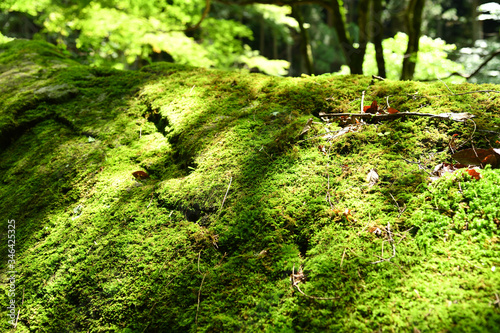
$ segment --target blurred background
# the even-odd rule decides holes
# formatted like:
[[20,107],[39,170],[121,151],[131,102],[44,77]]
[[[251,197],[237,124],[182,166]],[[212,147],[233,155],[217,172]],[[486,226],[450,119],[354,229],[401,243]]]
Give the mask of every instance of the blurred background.
[[377,75],[392,79],[436,80],[441,79],[451,82],[500,83],[500,3],[476,0],[256,0],[4,0],[0,4],[0,44],[16,38],[48,41],[56,45],[74,59],[84,64],[135,70],[158,60],[209,68],[236,69],[281,76],[318,75],[328,73]]

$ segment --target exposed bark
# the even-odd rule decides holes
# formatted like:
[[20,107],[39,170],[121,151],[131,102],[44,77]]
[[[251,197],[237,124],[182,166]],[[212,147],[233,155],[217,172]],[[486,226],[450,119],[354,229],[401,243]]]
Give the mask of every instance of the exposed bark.
[[378,70],[378,76],[386,78],[386,71],[383,50],[382,42],[383,38],[383,26],[381,16],[383,10],[382,5],[382,0],[373,0],[373,8],[374,10],[373,17],[375,21],[373,28],[373,37],[372,37],[375,49],[377,66]]
[[422,14],[425,3],[425,0],[410,0],[406,15],[407,19],[407,26],[409,39],[407,49],[404,56],[402,69],[401,80],[411,80],[413,77],[415,69],[419,47],[419,41],[421,33]]
[[305,66],[308,74],[314,74],[314,65],[309,33],[307,29],[304,26],[304,21],[302,13],[297,6],[292,6],[292,15],[297,21],[299,26],[301,39],[300,44],[301,53],[304,60]]

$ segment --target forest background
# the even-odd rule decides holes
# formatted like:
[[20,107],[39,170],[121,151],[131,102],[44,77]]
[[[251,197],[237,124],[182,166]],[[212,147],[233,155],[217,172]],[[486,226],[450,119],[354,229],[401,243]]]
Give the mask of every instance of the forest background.
[[119,69],[137,69],[156,61],[167,61],[207,68],[241,68],[279,76],[329,73],[377,75],[393,79],[434,80],[448,78],[453,82],[498,82],[500,45],[500,5],[495,2],[475,0],[404,1],[362,0],[197,0],[102,0],[98,1],[30,0],[7,0],[0,3],[0,33],[9,37],[46,40],[56,45],[81,63],[98,66],[109,65]]

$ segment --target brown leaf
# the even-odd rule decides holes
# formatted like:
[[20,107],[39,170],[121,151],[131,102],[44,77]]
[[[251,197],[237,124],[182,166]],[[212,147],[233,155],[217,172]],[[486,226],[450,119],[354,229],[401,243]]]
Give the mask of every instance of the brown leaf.
[[382,234],[382,232],[380,228],[376,226],[373,226],[367,231],[376,235],[377,235],[377,236]]
[[462,164],[469,165],[479,165],[490,164],[494,168],[498,167],[500,159],[499,149],[489,148],[491,149],[482,149],[480,148],[476,149],[470,148],[459,151],[451,156],[452,158]]
[[304,127],[299,135],[300,136],[304,135],[304,134],[310,130],[313,122],[313,118],[309,118],[306,123]]
[[376,114],[378,111],[378,107],[377,102],[375,99],[370,106],[365,106],[364,105],[363,110],[365,113]]
[[464,172],[466,172],[474,179],[478,180],[483,177],[482,176],[476,169],[468,169]]
[[387,110],[388,113],[391,114],[399,113],[399,111],[391,107],[390,106]]
[[145,179],[149,178],[149,176],[146,172],[142,171],[136,171],[131,174],[138,180]]

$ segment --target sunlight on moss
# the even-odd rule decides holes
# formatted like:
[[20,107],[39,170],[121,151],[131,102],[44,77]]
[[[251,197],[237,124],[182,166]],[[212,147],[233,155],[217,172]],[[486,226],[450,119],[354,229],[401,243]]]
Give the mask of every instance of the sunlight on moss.
[[[37,42],[14,41],[0,46],[0,72],[37,65],[40,71],[26,71],[5,80],[5,99],[0,104],[1,161],[0,214],[16,221],[16,263],[18,290],[25,292],[17,330],[26,332],[85,331],[166,331],[170,332],[221,331],[393,331],[495,330],[500,317],[496,305],[500,245],[498,200],[500,172],[488,167],[480,170],[483,178],[475,181],[460,170],[432,182],[429,175],[439,163],[452,163],[450,148],[452,137],[462,148],[498,146],[498,93],[492,92],[452,95],[479,90],[500,90],[496,85],[452,84],[390,81],[371,82],[371,77],[322,75],[318,77],[284,78],[233,71],[217,71],[158,62],[135,72],[85,67],[67,60],[56,48]],[[321,119],[320,112],[359,113],[363,91],[365,106],[376,100],[381,107],[419,113],[468,112],[475,115],[474,121],[461,122],[425,117],[403,117],[391,120],[340,118]],[[36,90],[63,84],[79,90],[58,101],[43,93],[33,97]],[[7,316],[8,285],[3,283],[0,294],[3,316]],[[366,174],[375,169],[379,179],[370,185]],[[2,278],[7,281],[7,261],[0,263]],[[5,259],[9,250],[5,242],[0,249]],[[135,171],[145,172],[149,177],[134,178]],[[66,67],[53,67],[55,58]],[[2,329],[9,330],[7,321],[0,322]],[[291,281],[292,272],[301,279]],[[337,136],[344,127],[352,129]]]

